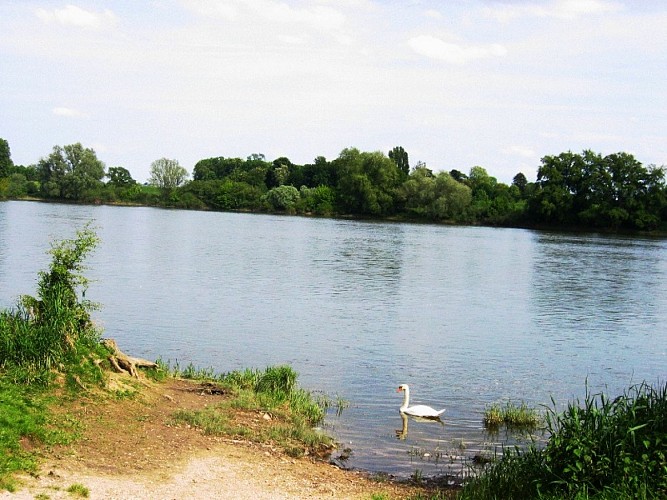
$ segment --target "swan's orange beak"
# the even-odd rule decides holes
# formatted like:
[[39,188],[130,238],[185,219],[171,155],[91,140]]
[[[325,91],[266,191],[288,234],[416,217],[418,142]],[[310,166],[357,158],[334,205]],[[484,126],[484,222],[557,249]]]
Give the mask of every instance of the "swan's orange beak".
[[397,392],[401,392],[402,390],[401,386],[400,388],[399,386],[396,391]]

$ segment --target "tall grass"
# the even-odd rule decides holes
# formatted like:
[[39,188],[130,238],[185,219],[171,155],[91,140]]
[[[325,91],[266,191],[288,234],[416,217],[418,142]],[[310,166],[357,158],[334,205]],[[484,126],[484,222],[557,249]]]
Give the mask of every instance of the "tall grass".
[[583,402],[570,403],[564,412],[558,414],[554,401],[546,416],[546,426],[551,438],[542,450],[532,446],[526,450],[508,449],[500,460],[487,468],[484,473],[466,486],[461,495],[462,499],[484,498],[667,498],[667,385],[656,387],[644,383],[632,387],[613,400],[602,394],[591,395],[588,391]]
[[539,413],[536,409],[530,407],[524,402],[518,405],[509,401],[503,406],[497,403],[493,404],[485,410],[484,417],[484,425],[488,428],[493,429],[505,424],[508,428],[529,430],[535,428],[540,424],[541,420]]

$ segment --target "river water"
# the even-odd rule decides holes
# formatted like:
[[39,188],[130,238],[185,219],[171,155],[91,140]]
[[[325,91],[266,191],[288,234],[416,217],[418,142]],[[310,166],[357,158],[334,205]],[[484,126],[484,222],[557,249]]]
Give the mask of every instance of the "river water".
[[[472,227],[354,221],[281,216],[3,201],[0,205],[0,308],[12,308],[20,294],[35,294],[38,271],[48,267],[50,241],[73,237],[76,229],[92,220],[102,242],[88,261],[87,276],[93,280],[86,297],[103,305],[94,317],[124,350],[137,356],[213,368],[218,372],[288,363],[298,372],[301,386],[351,402],[341,416],[329,415],[325,428],[352,452],[345,466],[400,475],[456,473],[476,454],[492,452],[517,437],[486,432],[482,424],[483,411],[489,404],[524,401],[535,406],[583,398],[586,390],[616,395],[636,382],[664,383],[667,378],[667,239]],[[400,383],[410,384],[413,402],[447,408],[442,423],[408,421],[406,430],[398,410],[403,397],[395,391]]]

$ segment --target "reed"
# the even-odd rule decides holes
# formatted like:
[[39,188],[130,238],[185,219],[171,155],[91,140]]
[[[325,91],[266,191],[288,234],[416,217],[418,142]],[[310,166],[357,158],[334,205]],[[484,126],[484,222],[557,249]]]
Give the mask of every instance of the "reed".
[[545,417],[546,427],[550,437],[544,448],[539,449],[533,445],[526,450],[516,448],[505,450],[501,459],[487,467],[480,476],[467,484],[460,497],[464,499],[491,498],[660,498],[667,496],[667,384],[656,387],[643,383],[632,387],[613,400],[602,394],[590,394],[587,389],[584,401],[570,402],[565,412],[557,412],[554,400]]
[[542,420],[538,411],[534,408],[529,407],[524,401],[519,405],[509,401],[503,406],[496,403],[486,409],[484,415],[484,425],[488,428],[495,428],[505,424],[508,428],[521,429],[533,429],[539,426]]

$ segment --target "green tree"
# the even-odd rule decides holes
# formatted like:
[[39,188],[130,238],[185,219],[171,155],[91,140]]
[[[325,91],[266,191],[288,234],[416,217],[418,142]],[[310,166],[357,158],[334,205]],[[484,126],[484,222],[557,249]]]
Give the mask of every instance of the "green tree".
[[273,188],[287,184],[294,166],[288,158],[284,157],[281,157],[274,160],[267,172],[265,183],[268,188]]
[[109,167],[107,175],[110,184],[117,187],[128,187],[137,183],[132,177],[129,171],[123,167]]
[[514,177],[512,183],[512,185],[517,187],[519,190],[521,194],[523,194],[528,184],[527,178],[526,177],[523,173],[519,172]]
[[300,193],[294,186],[281,185],[271,189],[263,196],[263,200],[268,204],[269,208],[273,210],[284,211],[294,213],[300,198]]
[[388,215],[394,212],[394,193],[400,182],[401,175],[395,162],[380,152],[361,152],[355,148],[349,148],[342,151],[334,163],[338,176],[338,198],[342,210],[348,213],[367,215]]
[[326,160],[326,158],[322,156],[317,156],[314,160],[312,164],[305,164],[302,169],[302,177],[300,185],[304,185],[310,188],[313,188],[319,186],[325,186],[335,188],[338,180],[334,165]]
[[24,174],[14,173],[9,176],[9,184],[7,190],[7,196],[11,198],[21,198],[27,196],[29,191],[29,183],[26,178]]
[[301,200],[301,208],[304,213],[311,213],[319,215],[330,215],[334,213],[335,199],[335,194],[333,188],[324,185],[320,185],[316,187],[310,188],[303,185],[300,190]]
[[7,177],[10,175],[13,164],[11,157],[10,148],[7,140],[0,138],[0,178]]
[[184,183],[188,176],[187,170],[180,165],[178,161],[173,159],[162,158],[151,162],[149,184],[157,187],[161,189],[166,196],[172,191]]
[[652,167],[647,169],[629,153],[616,153],[604,157],[587,149],[581,155],[569,152],[543,158],[538,173],[537,186],[534,195],[530,200],[530,213],[533,220],[550,224],[571,224],[611,228],[652,229],[661,225],[665,197],[664,169]]
[[207,180],[224,179],[232,174],[235,170],[242,170],[245,162],[242,158],[233,158],[215,157],[213,158],[209,158],[198,161],[193,170],[193,180]]
[[39,159],[37,167],[40,173],[41,188],[44,195],[48,197],[76,200],[80,200],[84,198],[87,192],[100,187],[105,173],[105,164],[98,159],[94,150],[90,148],[84,148],[79,142],[71,145],[62,146],[54,146],[52,153],[46,158]]
[[466,183],[468,178],[467,175],[460,171],[455,169],[451,169],[449,173],[450,173],[451,177],[455,179],[457,182]]
[[392,149],[388,154],[389,158],[393,160],[396,164],[398,168],[403,174],[406,179],[410,172],[408,153],[401,146],[397,146]]
[[433,220],[457,220],[462,219],[471,202],[471,189],[467,186],[458,182],[448,172],[441,172],[435,175],[427,167],[416,167],[411,173],[408,179],[398,190],[398,196],[404,204],[404,209],[410,213]]

